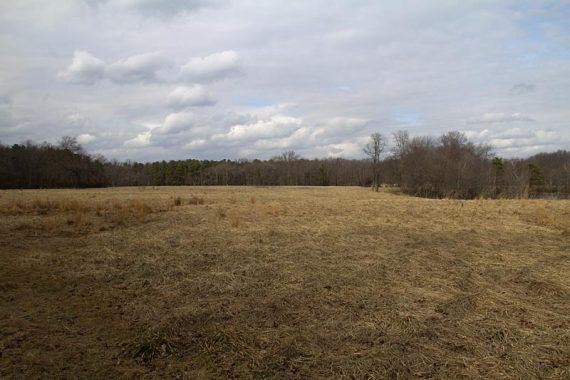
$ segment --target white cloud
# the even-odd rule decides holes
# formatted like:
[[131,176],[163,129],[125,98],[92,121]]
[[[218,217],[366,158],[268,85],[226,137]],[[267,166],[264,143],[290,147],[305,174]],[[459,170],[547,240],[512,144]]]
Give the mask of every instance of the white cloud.
[[470,120],[467,121],[467,124],[488,124],[501,123],[524,122],[534,122],[537,121],[530,116],[518,113],[513,113],[509,114],[503,113],[485,113],[482,117]]
[[512,139],[531,138],[535,136],[535,132],[531,130],[519,128],[509,128],[509,129],[502,131],[495,131],[494,136],[498,138],[508,139]]
[[158,71],[172,64],[162,53],[156,52],[136,55],[114,62],[108,66],[105,73],[108,79],[117,84],[127,84],[139,82],[153,82],[160,81],[158,75]]
[[351,157],[358,156],[362,151],[362,145],[355,142],[345,142],[347,143],[336,144],[332,144],[327,146],[328,154],[326,155],[335,157],[340,156],[346,156]]
[[233,125],[227,133],[214,135],[212,140],[223,140],[237,142],[253,141],[265,138],[277,138],[287,136],[300,127],[302,123],[302,120],[298,118],[280,115],[276,115],[267,120],[260,120],[249,124]]
[[[251,157],[270,157],[285,149],[294,149],[306,157],[337,155],[362,158],[362,148],[371,132],[390,133],[403,127],[413,135],[435,135],[464,126],[476,142],[498,141],[511,156],[528,152],[523,143],[551,150],[569,148],[570,59],[566,53],[570,33],[566,27],[570,9],[561,5],[544,6],[540,1],[514,6],[511,0],[480,2],[442,2],[438,0],[387,2],[306,0],[301,5],[277,1],[169,0],[25,0],[0,2],[0,43],[4,54],[0,54],[0,93],[8,98],[0,101],[0,141],[9,144],[27,140],[55,142],[62,135],[96,135],[88,145],[90,151],[115,157],[148,160],[193,157],[206,158],[237,158],[245,151]],[[558,137],[549,141],[537,131],[553,131]],[[281,117],[301,120],[300,124],[279,121]],[[57,72],[61,81],[85,86],[63,85],[54,80]],[[529,38],[529,24],[537,38]]]
[[363,118],[347,117],[332,117],[334,118],[329,118],[320,123],[318,127],[313,134],[313,138],[331,138],[338,137],[342,138],[353,135],[360,132],[368,126],[371,121]]
[[184,146],[184,148],[189,149],[193,149],[202,147],[207,146],[207,142],[209,142],[205,139],[197,139],[191,141]]
[[157,133],[166,135],[177,134],[181,132],[186,131],[192,127],[196,121],[196,117],[194,113],[186,111],[184,112],[174,113],[167,115],[162,126],[154,130],[152,134]]
[[215,105],[217,101],[213,97],[203,85],[193,85],[191,86],[178,86],[168,95],[167,102],[170,107],[177,109],[181,109],[189,107],[202,107]]
[[203,58],[194,58],[184,65],[181,69],[181,77],[188,82],[204,82],[220,80],[240,73],[241,69],[239,63],[239,57],[238,53],[232,50],[228,50],[209,55]]
[[282,135],[283,136],[263,136],[254,142],[254,147],[258,149],[278,152],[289,149],[299,149],[311,143],[311,129],[307,127],[300,127]]
[[101,80],[108,79],[114,83],[120,85],[137,83],[142,82],[159,82],[164,81],[158,75],[161,70],[167,68],[173,63],[161,53],[156,52],[134,55],[107,65],[104,61],[95,57],[89,53],[84,51],[75,51],[71,63],[65,70],[58,72],[58,77],[67,82],[85,85],[92,85]]
[[489,129],[483,129],[485,130],[477,131],[473,131],[469,130],[464,132],[466,137],[471,140],[480,141],[481,141],[487,138],[490,134],[490,133]]
[[95,140],[97,138],[94,135],[86,133],[87,134],[81,134],[77,136],[77,140],[80,144],[84,144],[89,143]]
[[71,63],[65,70],[58,72],[58,77],[63,80],[70,83],[86,85],[92,85],[103,78],[105,73],[105,62],[93,56],[89,53],[85,51],[74,51],[73,58]]
[[498,155],[512,156],[515,152],[524,152],[530,154],[536,153],[540,151],[547,151],[554,150],[559,146],[570,143],[570,139],[555,131],[542,129],[531,130],[520,128],[510,128],[505,130],[499,129],[486,129],[479,131],[470,130],[465,132],[466,136],[474,142],[483,143],[489,143]]
[[150,145],[151,131],[146,131],[140,133],[133,138],[129,140],[127,140],[124,144],[125,147],[143,147],[148,146]]

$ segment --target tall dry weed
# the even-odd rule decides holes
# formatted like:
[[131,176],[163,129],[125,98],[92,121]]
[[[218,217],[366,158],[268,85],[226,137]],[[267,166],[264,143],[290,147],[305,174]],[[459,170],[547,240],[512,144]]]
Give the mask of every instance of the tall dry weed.
[[229,217],[231,226],[236,228],[239,227],[241,221],[241,217],[240,212],[238,209],[234,209],[230,211],[230,215]]
[[67,223],[68,225],[72,225],[76,227],[80,227],[84,225],[86,222],[86,215],[85,215],[83,210],[79,209],[75,209],[67,218]]
[[193,196],[188,200],[188,204],[191,205],[202,205],[205,203],[203,198],[201,197]]
[[35,198],[29,206],[28,204],[28,209],[34,211],[39,215],[47,215],[48,213],[56,211],[61,208],[61,204],[55,201],[47,199],[44,200]]
[[227,215],[226,211],[221,207],[218,207],[216,210],[216,217],[217,215],[218,219],[222,219],[226,217]]

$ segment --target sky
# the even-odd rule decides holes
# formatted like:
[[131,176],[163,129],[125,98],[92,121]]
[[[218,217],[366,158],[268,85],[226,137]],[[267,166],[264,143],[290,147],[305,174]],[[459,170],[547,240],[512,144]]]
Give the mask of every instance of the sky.
[[305,158],[328,157],[360,158],[371,133],[379,132],[388,137],[396,130],[406,130],[412,135],[438,135],[453,130],[463,131],[472,142],[492,144],[495,154],[504,157],[523,157],[540,152],[570,148],[570,1],[443,0],[366,1],[362,0],[169,0],[1,0],[0,5],[0,143],[11,144],[27,141],[56,143],[62,136],[75,136],[88,152],[119,160],[148,161],[191,158],[206,159],[268,158],[292,149]]

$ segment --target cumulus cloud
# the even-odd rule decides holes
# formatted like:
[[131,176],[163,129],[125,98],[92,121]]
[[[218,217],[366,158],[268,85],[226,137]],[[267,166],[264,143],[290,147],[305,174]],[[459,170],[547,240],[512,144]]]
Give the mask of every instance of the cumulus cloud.
[[233,125],[227,133],[214,135],[212,140],[223,140],[237,142],[243,142],[268,138],[277,138],[287,136],[300,127],[302,123],[302,120],[298,118],[287,116],[278,115],[272,117],[268,120],[261,120],[248,124]]
[[76,84],[88,85],[92,85],[99,81],[106,79],[120,85],[141,82],[162,82],[158,75],[159,71],[171,65],[171,61],[161,53],[157,52],[146,53],[132,56],[109,64],[85,51],[75,51],[71,63],[65,70],[58,72],[58,77],[64,81]]
[[551,145],[556,145],[559,141],[561,137],[559,134],[553,131],[543,130],[537,130],[535,131],[531,131],[522,135],[516,134],[500,134],[496,137],[491,139],[489,143],[496,148],[500,150],[507,151],[519,148],[524,148],[526,149],[535,147],[544,149]]
[[321,123],[319,123],[318,128],[313,133],[313,138],[317,139],[344,138],[355,134],[370,126],[371,121],[363,118],[345,117],[334,117],[326,119]]
[[194,149],[204,147],[206,147],[208,142],[206,139],[198,138],[199,139],[192,140],[188,143],[184,145],[184,148],[187,149]]
[[351,141],[343,143],[337,144],[333,144],[326,147],[328,157],[329,156],[335,157],[342,156],[353,156],[351,157],[358,156],[362,150],[362,146],[360,143]]
[[[0,98],[0,141],[14,143],[29,139],[54,142],[61,134],[96,136],[88,145],[91,152],[106,154],[111,158],[148,160],[192,157],[207,158],[269,157],[291,148],[306,157],[327,156],[362,157],[362,148],[371,132],[389,133],[402,128],[415,135],[437,135],[464,125],[478,141],[501,140],[500,145],[527,138],[538,130],[557,132],[559,138],[548,149],[568,149],[570,66],[563,49],[570,34],[565,26],[570,15],[565,7],[545,7],[539,2],[527,2],[514,8],[512,1],[474,2],[443,2],[436,0],[391,2],[307,0],[300,6],[274,0],[265,2],[214,0],[55,0],[51,1],[27,0],[19,1],[0,1],[0,23],[4,28],[0,43],[6,53],[0,56],[0,94],[9,95],[8,103]],[[84,86],[64,86],[53,81],[55,73],[63,81]],[[512,144],[512,156],[527,151]],[[529,26],[541,39],[528,39]],[[85,119],[66,117],[77,112]]]
[[152,131],[147,131],[137,134],[134,138],[127,140],[124,144],[124,146],[128,148],[131,147],[135,148],[149,146],[150,144],[151,135]]
[[541,151],[547,151],[562,145],[569,143],[569,139],[558,132],[551,130],[541,129],[531,130],[520,128],[510,128],[506,129],[494,129],[472,130],[465,131],[466,136],[471,140],[480,143],[486,143],[490,144],[497,154],[510,156],[514,153],[518,153],[523,152],[527,154],[532,154]]
[[106,70],[105,73],[108,79],[117,84],[127,84],[139,82],[156,82],[161,80],[158,77],[158,71],[170,65],[172,63],[163,54],[156,52],[148,53],[136,55],[115,62],[109,65]]
[[217,101],[213,97],[203,85],[193,85],[191,86],[178,86],[168,95],[167,102],[169,106],[175,109],[181,109],[189,107],[202,107],[215,105]]
[[[253,157],[257,156],[250,149],[267,152],[272,149],[282,149],[305,146],[311,139],[312,129],[304,125],[302,118],[286,115],[276,112],[280,107],[268,107],[254,112],[206,115],[202,113],[186,111],[172,113],[168,114],[160,125],[152,128],[148,134],[141,134],[128,144],[132,146],[146,144],[151,146],[170,147],[174,149],[190,150],[196,154],[214,154],[226,156]],[[268,115],[269,109],[273,109],[274,113]]]
[[184,112],[174,113],[167,115],[162,126],[152,132],[157,132],[161,134],[168,135],[177,134],[181,132],[186,131],[191,128],[194,124],[196,120],[195,114],[191,112],[186,111]]
[[151,145],[179,149],[185,149],[190,147],[193,149],[201,147],[207,148],[211,151],[224,152],[223,143],[220,141],[214,142],[212,138],[213,135],[225,133],[232,125],[250,123],[254,119],[249,115],[242,115],[233,113],[225,114],[206,115],[185,110],[168,114],[161,123],[157,126],[150,128],[150,134],[147,140]]
[[[121,85],[140,83],[165,83],[166,79],[160,76],[161,71],[172,66],[173,61],[160,52],[152,52],[135,55],[107,64],[102,60],[85,51],[75,51],[72,60],[67,68],[58,73],[58,77],[62,80],[70,83],[86,85],[92,85],[99,81],[106,79],[116,84]],[[237,53],[231,50],[209,55],[203,58],[196,58],[191,60],[180,69],[180,79],[186,82],[194,82],[193,85],[179,86],[169,95],[168,104],[176,108],[180,108],[188,106],[201,106],[212,105],[216,102],[203,86],[196,84],[195,82],[214,82],[241,72]]]
[[517,139],[532,138],[537,134],[531,130],[519,128],[510,128],[503,131],[496,131],[492,134],[495,138],[506,139]]
[[254,141],[252,146],[258,150],[278,152],[291,149],[298,150],[303,148],[310,144],[312,145],[311,136],[311,129],[307,127],[303,126],[286,133],[282,133],[282,136],[265,136]]
[[519,113],[513,113],[509,114],[505,113],[485,113],[482,117],[470,120],[467,121],[467,124],[490,124],[501,123],[524,122],[536,122],[536,120],[529,116]]
[[183,80],[190,82],[211,82],[220,80],[240,73],[241,69],[239,63],[239,57],[238,53],[232,50],[229,50],[209,55],[203,58],[194,58],[184,65],[181,69],[181,76]]
[[97,58],[85,51],[75,51],[70,65],[65,70],[58,72],[58,77],[63,80],[70,83],[86,85],[92,85],[104,78],[105,72],[105,62]]
[[77,136],[77,141],[81,144],[86,144],[91,142],[95,140],[96,138],[97,137],[93,135],[88,133],[84,133],[86,134],[81,134]]

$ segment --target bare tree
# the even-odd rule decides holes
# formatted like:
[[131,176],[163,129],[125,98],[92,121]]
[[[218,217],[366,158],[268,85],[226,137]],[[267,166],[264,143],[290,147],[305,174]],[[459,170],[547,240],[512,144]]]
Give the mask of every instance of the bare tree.
[[566,172],[566,186],[565,188],[568,193],[570,190],[570,161],[566,161],[562,167],[564,171],[565,174]]
[[395,146],[392,148],[392,152],[395,158],[400,159],[405,155],[408,148],[408,145],[410,141],[409,133],[403,130],[399,130],[392,134]]
[[78,154],[84,153],[83,151],[83,147],[79,144],[76,137],[68,136],[64,136],[58,141],[58,146],[63,149],[68,150],[73,153]]
[[379,133],[373,133],[370,137],[370,141],[363,150],[365,154],[369,157],[372,163],[372,169],[373,175],[372,184],[372,188],[374,191],[378,191],[379,185],[379,176],[380,156],[384,149],[385,145],[385,139],[383,135]]
[[404,170],[404,164],[407,153],[409,149],[410,137],[408,132],[403,130],[399,130],[392,134],[394,142],[394,146],[392,149],[393,158],[397,159],[396,173],[396,177],[398,185],[401,186],[402,180],[402,174]]
[[291,150],[282,153],[281,155],[273,157],[272,160],[282,164],[285,170],[286,176],[284,185],[292,185],[296,183],[292,175],[297,174],[294,169],[295,169],[297,163],[301,158],[295,151]]

